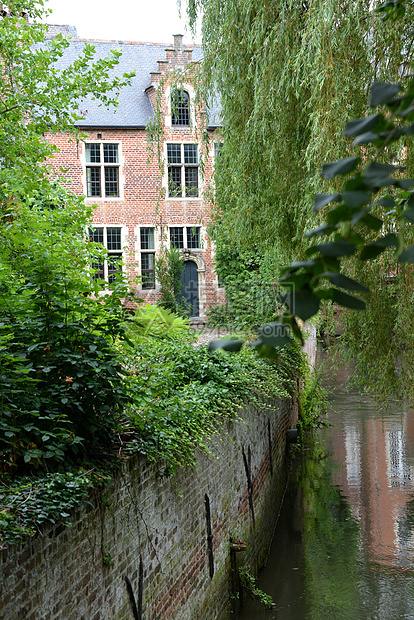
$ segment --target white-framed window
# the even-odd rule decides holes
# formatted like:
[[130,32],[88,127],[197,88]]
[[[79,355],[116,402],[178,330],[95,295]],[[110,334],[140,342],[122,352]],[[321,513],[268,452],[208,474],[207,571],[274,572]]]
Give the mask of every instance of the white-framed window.
[[171,128],[172,132],[177,131],[190,133],[192,128],[197,124],[196,117],[196,109],[193,103],[196,99],[195,91],[191,84],[171,84],[167,85],[165,92],[166,111],[165,122],[166,127]]
[[173,198],[199,197],[199,167],[198,144],[167,143],[167,150],[168,180],[167,196]]
[[119,143],[99,142],[85,143],[86,184],[86,193],[87,197],[120,197],[120,168]]
[[117,274],[122,272],[122,262],[123,258],[122,243],[122,227],[116,226],[97,226],[89,229],[89,241],[102,244],[106,249],[109,257],[92,263],[91,267],[92,275],[92,279],[97,280],[102,280],[110,283],[114,281]]
[[197,226],[184,226],[182,227],[170,227],[170,246],[180,249],[201,249],[201,227]]
[[191,118],[190,109],[190,97],[187,91],[179,88],[173,88],[171,91],[171,122],[172,126],[189,127]]
[[153,289],[156,287],[155,278],[155,227],[140,227],[139,235],[140,241],[140,250],[141,282],[142,290]]
[[223,146],[223,142],[214,142],[214,160],[217,160],[221,155],[221,151]]

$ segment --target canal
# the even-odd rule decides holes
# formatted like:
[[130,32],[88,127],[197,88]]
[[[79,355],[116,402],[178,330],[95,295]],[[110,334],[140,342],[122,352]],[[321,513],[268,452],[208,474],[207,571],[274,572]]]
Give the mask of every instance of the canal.
[[256,584],[273,597],[276,607],[266,611],[255,601],[246,600],[240,620],[397,620],[414,619],[414,412],[396,401],[389,409],[382,409],[369,397],[360,397],[356,391],[350,390],[345,372],[336,370],[328,383],[330,389],[329,426],[310,435],[300,458],[292,466],[285,498],[266,566]]

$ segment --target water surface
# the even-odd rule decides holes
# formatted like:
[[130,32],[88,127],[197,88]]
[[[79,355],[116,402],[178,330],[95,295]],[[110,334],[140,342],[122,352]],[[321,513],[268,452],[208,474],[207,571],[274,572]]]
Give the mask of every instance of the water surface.
[[300,460],[292,470],[285,500],[276,530],[267,565],[258,580],[259,587],[273,597],[277,608],[265,611],[254,601],[247,601],[240,616],[242,620],[276,619],[281,620],[414,620],[414,412],[397,401],[384,410],[368,397],[360,397],[355,390],[349,390],[345,373],[335,372],[334,378],[329,381],[333,391],[330,397],[329,420],[331,425],[311,436]]

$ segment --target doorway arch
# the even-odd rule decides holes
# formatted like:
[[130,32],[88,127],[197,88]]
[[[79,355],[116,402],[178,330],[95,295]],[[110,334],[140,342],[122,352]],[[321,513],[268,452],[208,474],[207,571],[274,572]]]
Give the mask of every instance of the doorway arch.
[[182,253],[182,259],[184,262],[184,268],[181,281],[182,286],[179,298],[183,298],[190,309],[189,314],[190,318],[204,316],[205,310],[205,263],[203,259],[196,254],[187,250]]

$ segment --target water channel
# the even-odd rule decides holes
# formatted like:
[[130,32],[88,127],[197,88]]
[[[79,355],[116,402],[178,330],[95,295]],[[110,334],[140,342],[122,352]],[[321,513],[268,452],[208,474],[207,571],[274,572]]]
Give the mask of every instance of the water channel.
[[240,620],[399,620],[414,619],[414,412],[396,401],[390,409],[382,409],[370,399],[349,388],[346,372],[335,371],[329,382],[331,389],[329,413],[330,426],[320,430],[309,438],[302,457],[291,469],[290,479],[266,567],[259,576],[258,586],[272,597],[276,604],[275,609],[265,610],[255,601],[246,600]]

